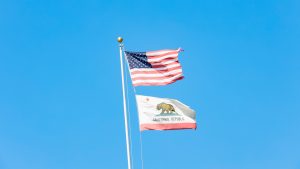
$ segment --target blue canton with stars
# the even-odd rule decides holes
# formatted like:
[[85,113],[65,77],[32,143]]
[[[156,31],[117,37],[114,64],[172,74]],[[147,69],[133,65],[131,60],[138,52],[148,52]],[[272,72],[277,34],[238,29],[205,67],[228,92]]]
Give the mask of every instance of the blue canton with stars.
[[152,68],[152,66],[147,60],[146,52],[131,52],[125,51],[125,54],[127,58],[129,65],[130,69],[139,68]]

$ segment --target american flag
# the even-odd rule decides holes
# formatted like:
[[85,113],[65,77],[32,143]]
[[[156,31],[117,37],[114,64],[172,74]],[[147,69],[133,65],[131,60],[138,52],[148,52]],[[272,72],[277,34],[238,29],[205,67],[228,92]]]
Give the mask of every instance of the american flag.
[[134,52],[124,51],[127,58],[129,65],[132,82],[134,86],[150,86],[165,85],[173,83],[178,80],[183,79],[182,68],[178,60],[178,53],[183,50],[180,49],[176,50],[168,50],[170,49],[154,51],[146,52]]

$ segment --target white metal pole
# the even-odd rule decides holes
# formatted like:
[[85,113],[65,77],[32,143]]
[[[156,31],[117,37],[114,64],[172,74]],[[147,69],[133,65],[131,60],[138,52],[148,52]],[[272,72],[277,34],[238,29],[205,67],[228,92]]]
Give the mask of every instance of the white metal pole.
[[124,118],[125,126],[126,141],[127,155],[128,165],[128,169],[131,169],[131,164],[130,147],[129,137],[128,128],[128,122],[127,115],[126,98],[125,91],[124,76],[123,59],[123,46],[122,41],[124,40],[120,37],[118,38],[120,53],[120,62],[121,68],[122,84],[123,101]]

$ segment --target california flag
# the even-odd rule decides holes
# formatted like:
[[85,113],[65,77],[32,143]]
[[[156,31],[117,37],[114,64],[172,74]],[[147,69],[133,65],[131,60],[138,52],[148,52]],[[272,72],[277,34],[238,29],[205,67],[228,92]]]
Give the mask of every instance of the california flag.
[[195,111],[190,108],[177,100],[172,99],[152,97],[148,96],[136,95],[137,102],[139,115],[140,130],[165,130],[188,129],[196,129],[196,120],[195,115],[196,117]]

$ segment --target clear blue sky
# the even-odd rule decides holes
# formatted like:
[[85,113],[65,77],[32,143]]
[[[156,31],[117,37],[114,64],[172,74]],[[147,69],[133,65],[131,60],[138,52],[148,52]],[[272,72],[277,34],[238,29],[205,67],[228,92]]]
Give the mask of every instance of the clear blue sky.
[[[267,169],[300,169],[300,0],[240,0],[219,1],[215,0],[181,1],[176,0],[168,1],[151,0],[129,1],[114,1],[88,0],[64,1],[12,0],[0,2],[0,169],[123,169],[127,168],[118,48],[116,40],[117,36],[122,35],[127,49],[134,51],[141,51],[182,47],[186,51],[179,56],[186,79],[171,85],[160,87],[140,87],[136,89],[139,94],[178,99],[197,111],[198,130],[170,131],[147,131],[142,134],[144,169]],[[134,169],[141,169],[139,135],[137,117],[134,97],[131,86],[129,89],[132,133]]]

